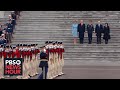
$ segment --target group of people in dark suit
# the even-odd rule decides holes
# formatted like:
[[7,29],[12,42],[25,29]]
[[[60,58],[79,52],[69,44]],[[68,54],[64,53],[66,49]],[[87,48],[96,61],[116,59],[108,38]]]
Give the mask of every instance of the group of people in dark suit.
[[78,37],[79,37],[80,43],[81,44],[85,43],[84,42],[84,33],[87,32],[88,34],[88,43],[91,44],[92,43],[92,39],[93,33],[96,33],[97,39],[97,44],[101,44],[101,38],[103,32],[103,39],[105,40],[105,44],[108,44],[108,40],[110,39],[110,28],[108,24],[109,23],[105,23],[105,26],[103,26],[100,22],[99,20],[97,25],[96,23],[95,29],[94,26],[92,23],[92,20],[90,20],[89,24],[85,25],[83,22],[83,21],[82,19],[78,25],[76,21],[75,22],[72,26],[72,34],[74,38],[74,44],[76,44],[77,38]]

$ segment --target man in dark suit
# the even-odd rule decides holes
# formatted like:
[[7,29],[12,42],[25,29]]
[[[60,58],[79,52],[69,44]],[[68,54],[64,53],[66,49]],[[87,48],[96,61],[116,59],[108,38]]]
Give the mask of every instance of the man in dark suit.
[[101,44],[101,37],[103,30],[103,25],[100,24],[100,21],[98,21],[98,23],[95,28],[95,32],[97,37],[97,44]]
[[84,40],[84,36],[85,28],[85,24],[83,23],[83,19],[82,21],[81,19],[80,24],[78,24],[78,28],[79,36],[80,44],[83,44]]
[[88,37],[89,43],[90,45],[92,42],[92,36],[94,29],[94,27],[91,20],[90,22],[87,26]]

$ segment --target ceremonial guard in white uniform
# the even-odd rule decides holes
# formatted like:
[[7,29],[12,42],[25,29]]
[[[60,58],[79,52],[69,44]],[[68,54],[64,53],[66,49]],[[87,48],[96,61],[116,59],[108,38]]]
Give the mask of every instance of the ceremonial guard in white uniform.
[[62,71],[64,64],[64,58],[63,53],[65,52],[64,48],[64,44],[63,46],[62,42],[60,42],[60,52],[61,50],[60,55],[60,60],[61,64],[60,69],[60,75],[63,75],[64,73]]
[[3,49],[4,51],[3,46],[4,45],[0,45],[0,79],[4,78],[3,72],[4,68],[3,55]]

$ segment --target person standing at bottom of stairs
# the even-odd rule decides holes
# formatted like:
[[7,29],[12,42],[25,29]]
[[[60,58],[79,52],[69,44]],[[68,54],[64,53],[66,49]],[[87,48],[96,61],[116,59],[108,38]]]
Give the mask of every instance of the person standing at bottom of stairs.
[[[44,45],[42,48],[41,54],[40,52],[40,57],[41,61],[40,62],[39,67],[42,68],[42,72],[39,76],[38,79],[43,79],[43,67],[41,67],[45,65],[44,64],[46,65],[47,63],[46,62],[42,62],[43,60],[48,61],[48,58],[45,47]],[[48,66],[46,66],[45,69],[45,79],[47,79]]]

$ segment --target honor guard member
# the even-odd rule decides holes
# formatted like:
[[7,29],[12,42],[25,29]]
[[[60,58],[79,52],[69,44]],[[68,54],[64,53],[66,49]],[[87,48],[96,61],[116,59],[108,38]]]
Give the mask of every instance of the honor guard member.
[[53,71],[49,72],[53,74],[52,75],[50,79],[57,77],[56,76],[56,70],[55,72],[56,68],[56,60],[55,62],[54,58],[53,54],[54,56],[53,52],[54,48],[53,45],[54,41],[51,41],[50,44],[50,52],[51,60],[50,58],[51,64],[51,70]]
[[29,69],[30,68],[29,65],[29,61],[27,57],[28,53],[28,47],[27,49],[28,45],[26,43],[25,45],[25,56],[26,60],[25,58],[26,62],[26,77],[27,79],[30,78],[29,73],[30,72]]
[[[38,59],[37,57],[40,52],[39,47],[38,49],[38,44],[36,44],[35,49],[36,57],[36,61],[37,65],[36,63],[37,67],[38,67],[39,64]],[[38,74],[38,73],[37,72],[37,74]]]
[[7,45],[3,47],[5,47],[4,53],[3,51],[4,58],[8,58],[9,48],[9,46]]
[[58,76],[58,69],[59,65],[58,64],[58,58],[56,52],[57,54],[57,41],[53,43],[54,51],[54,58],[55,66],[54,71],[55,73],[54,78]]
[[9,58],[12,58],[12,46],[10,44],[9,49]]
[[28,59],[29,63],[28,62],[29,66],[29,74],[30,78],[32,76],[34,76],[33,73],[33,66],[32,62],[33,64],[32,60],[32,56],[31,45],[29,43],[28,48],[28,53],[29,59],[28,57],[29,61]]
[[16,47],[16,56],[17,58],[21,58],[20,52],[19,47],[20,49],[20,44],[17,44]]
[[60,58],[61,54],[60,42],[57,43],[57,47],[58,59],[59,64],[58,71],[58,75],[62,75],[60,74],[61,64],[61,58],[60,60],[61,56]]
[[53,51],[53,45],[51,40],[49,43],[49,52],[50,50],[49,54],[49,58],[51,65],[50,63],[51,70],[50,71],[51,75],[52,75],[50,79],[54,78],[55,76],[55,63],[53,58],[53,54],[52,49]]
[[34,69],[35,75],[39,74],[37,72],[37,64],[36,55],[37,57],[36,48],[36,44],[33,44],[34,50],[34,57],[33,61],[34,65]]
[[[28,77],[29,75],[30,76],[31,68],[29,55],[29,52],[30,48],[29,50],[30,45],[27,44],[26,49],[26,54],[27,60],[28,72]],[[30,78],[30,77],[29,77],[29,78]]]
[[49,49],[48,44],[49,46],[49,41],[46,41],[45,44],[46,52],[49,59]]
[[53,78],[52,77],[51,68],[51,64],[49,55],[50,51],[49,46],[49,41],[46,41],[45,44],[45,48],[48,60],[48,65],[49,69],[48,67],[47,79]]
[[32,75],[29,76],[34,76],[35,75],[34,66],[34,61],[33,63],[34,55],[34,48],[32,43],[30,47],[31,48],[31,52],[32,56],[31,61],[32,72],[31,70],[32,74]]
[[55,57],[56,55],[55,59],[57,62],[57,75],[59,75],[60,62],[59,59],[59,42],[56,41],[55,45],[56,49],[55,51],[56,53]]
[[47,47],[48,45],[48,47],[47,51],[49,56],[48,67],[49,65],[48,72],[48,79],[53,79],[54,77],[54,64],[52,56],[52,41],[49,41]]
[[19,49],[20,54],[20,58],[22,58],[22,44],[20,44]]
[[2,56],[3,58],[3,45],[0,45],[0,79],[3,79],[4,78],[3,73],[4,69],[3,65],[4,66],[3,60]]
[[16,58],[16,46],[12,46],[12,58]]
[[[45,48],[48,60],[48,65],[49,69],[48,67],[47,79],[50,79],[52,77],[51,68],[50,53],[50,51],[49,44],[50,46],[50,41],[46,41],[45,44]],[[42,48],[42,50],[43,50],[43,49]]]
[[55,53],[56,51],[55,60],[57,63],[55,64],[57,64],[56,68],[55,72],[56,70],[56,76],[60,75],[59,74],[60,63],[59,58],[59,42],[56,41],[55,44],[55,49],[56,47]]
[[33,65],[32,54],[31,45],[28,45],[29,50],[28,51],[29,55],[29,59],[30,71],[29,73],[30,77],[34,76],[33,71],[34,73],[33,69]]
[[33,44],[33,49],[34,49],[33,53],[34,51],[33,57],[34,55],[33,64],[34,73],[36,76],[37,72],[37,68],[36,65],[37,67],[36,62],[36,54],[35,50],[36,50],[35,44]]
[[[53,59],[54,65],[56,64],[55,59],[55,42],[52,43],[53,47],[52,47]],[[57,65],[55,68],[55,65],[52,72],[54,72],[52,74],[52,78],[53,78],[57,77],[55,75],[55,70],[57,69]]]
[[20,48],[19,49],[21,54],[21,58],[23,58],[23,72],[22,79],[25,79],[25,72],[26,74],[25,66],[24,53],[24,45],[26,44],[20,44]]
[[[17,44],[15,50],[16,48],[16,53],[15,51],[16,55],[16,58],[21,58],[20,51],[20,44]],[[20,79],[23,77],[20,75],[19,75],[15,78]]]
[[[54,73],[54,77],[53,78],[57,77],[58,75],[58,59],[54,58],[53,61],[54,59],[53,63],[54,61],[54,67],[53,71]],[[54,43],[54,47],[56,50],[55,41]],[[55,50],[54,49],[54,51],[55,51]],[[55,55],[54,54],[54,56],[55,56]]]
[[38,47],[38,44],[35,44],[35,56],[36,68],[36,75],[38,75],[37,68],[38,70],[39,63],[37,58],[38,54],[39,52],[40,54],[40,51]]
[[62,71],[64,64],[64,58],[63,53],[65,52],[63,43],[61,42],[60,42],[61,54],[61,59],[60,57],[61,61],[61,64],[60,75],[63,75],[64,73]]
[[[5,49],[3,53],[4,58],[9,58],[10,54],[9,56],[9,45],[7,45],[6,44]],[[7,77],[11,77],[8,75],[4,76]]]
[[35,61],[35,56],[34,52],[35,52],[34,44],[31,44],[32,57],[32,62],[31,60],[32,64],[32,69],[33,77],[35,74],[35,64],[34,59]]
[[23,70],[23,74],[22,79],[28,79],[28,70],[26,57],[26,44],[23,44],[22,55],[22,57],[24,57]]

